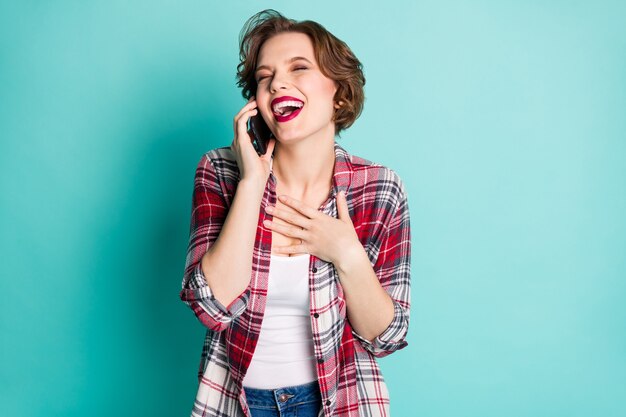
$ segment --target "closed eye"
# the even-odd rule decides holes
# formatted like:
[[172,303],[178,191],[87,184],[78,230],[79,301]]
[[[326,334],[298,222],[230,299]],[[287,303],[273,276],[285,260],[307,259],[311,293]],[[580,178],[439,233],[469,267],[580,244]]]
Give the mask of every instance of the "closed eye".
[[[295,71],[302,70],[306,70],[309,68],[307,67],[295,67],[294,69]],[[257,78],[256,82],[258,83],[262,80],[268,77],[266,76],[261,76]]]
[[265,75],[263,76],[259,76],[256,81],[258,83],[265,79],[269,77],[270,76]]

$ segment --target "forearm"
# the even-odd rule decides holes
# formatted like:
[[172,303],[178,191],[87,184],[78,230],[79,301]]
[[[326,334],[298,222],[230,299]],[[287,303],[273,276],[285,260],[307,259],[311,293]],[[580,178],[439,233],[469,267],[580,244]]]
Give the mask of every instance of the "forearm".
[[344,253],[342,259],[335,264],[344,292],[346,302],[348,318],[353,329],[367,340],[372,341],[386,329],[393,320],[394,312],[393,301],[381,285],[363,247],[359,244]]
[[252,265],[252,255],[258,222],[260,205],[264,190],[259,184],[243,181],[239,183],[232,203],[219,235],[215,242],[202,258],[202,270],[208,285],[216,299],[226,307],[248,287],[250,281]]

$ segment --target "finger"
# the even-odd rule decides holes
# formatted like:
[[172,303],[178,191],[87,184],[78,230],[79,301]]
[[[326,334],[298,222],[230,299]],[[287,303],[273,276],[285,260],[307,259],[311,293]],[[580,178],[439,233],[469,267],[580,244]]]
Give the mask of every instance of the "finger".
[[253,109],[257,108],[257,104],[255,100],[251,98],[251,101],[250,101],[240,109],[233,119],[235,123],[236,124],[241,117],[247,112],[252,109]]
[[263,154],[262,158],[269,161],[269,159],[271,159],[276,142],[276,139],[272,138],[268,141],[266,152],[267,153]]
[[281,253],[288,254],[301,253],[305,253],[309,252],[305,244],[301,243],[300,244],[285,246],[277,246],[273,248],[276,252]]
[[243,127],[247,132],[247,123],[250,117],[254,115],[258,112],[258,108],[249,108],[241,114],[238,113],[235,117],[233,123],[233,128],[234,132],[238,135],[240,134],[240,128]]
[[293,245],[279,246],[273,246],[272,249],[277,252],[288,254],[299,253],[308,253],[309,249],[305,243],[300,238],[300,243],[292,244]]
[[241,116],[237,122],[236,133],[237,131],[237,138],[239,141],[246,140],[241,138],[247,138],[246,142],[251,143],[251,138],[248,132],[247,122],[249,118],[257,114],[258,110],[255,108],[247,111]]
[[264,220],[263,225],[285,236],[290,237],[302,239],[303,241],[306,240],[307,232],[301,228],[295,226],[285,225],[280,224],[269,220]]
[[344,191],[340,191],[336,196],[336,200],[338,215],[339,219],[346,221],[352,222],[350,217],[349,212],[348,206]]
[[295,213],[284,210],[278,209],[274,206],[267,206],[266,211],[274,217],[279,218],[291,224],[299,227],[304,229],[308,229],[310,225],[310,219],[309,219],[298,212]]
[[250,110],[257,108],[257,104],[254,96],[252,96],[246,104],[240,110],[235,116],[233,120],[233,125],[235,131],[237,126],[239,121],[245,114],[247,112]]
[[307,205],[300,201],[290,197],[286,195],[282,195],[278,197],[280,201],[289,206],[292,207],[305,216],[312,219],[320,215],[319,211]]

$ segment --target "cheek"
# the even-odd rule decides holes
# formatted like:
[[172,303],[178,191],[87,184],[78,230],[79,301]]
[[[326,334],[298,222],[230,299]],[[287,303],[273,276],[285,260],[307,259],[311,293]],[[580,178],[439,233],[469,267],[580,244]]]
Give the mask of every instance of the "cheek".
[[333,101],[337,88],[333,80],[328,79],[324,79],[320,86],[320,91],[323,91],[328,100],[330,106],[333,107]]
[[259,85],[254,93],[254,94],[257,100],[259,100],[259,98],[262,98],[266,96],[267,94],[263,87]]
[[268,94],[261,89],[258,89],[255,95],[255,100],[260,111],[261,110],[265,110],[269,111],[269,106],[268,109],[265,109],[265,104],[268,99]]
[[335,91],[334,85],[326,80],[316,80],[316,82],[308,85],[310,91],[314,92],[314,94],[317,98],[318,105],[325,109],[328,108],[333,108],[333,102]]

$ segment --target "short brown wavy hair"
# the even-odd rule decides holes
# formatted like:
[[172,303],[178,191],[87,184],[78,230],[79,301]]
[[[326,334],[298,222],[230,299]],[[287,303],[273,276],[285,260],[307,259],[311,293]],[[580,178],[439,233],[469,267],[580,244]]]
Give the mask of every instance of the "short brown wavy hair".
[[264,42],[276,34],[288,32],[298,32],[308,35],[312,42],[316,59],[322,73],[327,77],[334,80],[338,85],[334,100],[341,106],[334,112],[335,131],[336,135],[351,126],[360,115],[362,111],[365,99],[364,92],[365,79],[361,63],[346,44],[332,34],[317,22],[307,20],[298,22],[287,18],[273,9],[266,9],[254,15],[246,21],[239,35],[240,53],[240,62],[237,67],[237,84],[242,90],[243,97],[247,100],[255,94],[258,86],[254,75],[260,50]]

